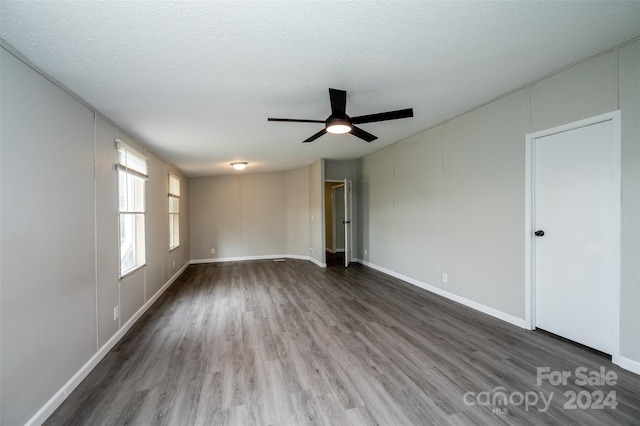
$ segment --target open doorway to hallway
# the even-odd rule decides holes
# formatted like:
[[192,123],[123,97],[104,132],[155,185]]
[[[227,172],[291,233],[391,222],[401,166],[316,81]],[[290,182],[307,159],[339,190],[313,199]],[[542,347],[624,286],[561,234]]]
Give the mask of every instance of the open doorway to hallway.
[[327,266],[337,266],[341,265],[347,267],[351,261],[351,246],[352,242],[351,229],[351,181],[345,179],[341,181],[325,181],[325,209],[324,213],[325,221],[325,234],[326,262]]

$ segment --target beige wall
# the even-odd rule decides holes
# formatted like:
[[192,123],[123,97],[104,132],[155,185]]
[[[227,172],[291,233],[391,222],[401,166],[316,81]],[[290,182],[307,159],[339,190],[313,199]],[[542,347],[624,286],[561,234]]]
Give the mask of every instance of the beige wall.
[[286,204],[285,215],[286,221],[285,225],[286,243],[286,253],[289,255],[305,257],[309,256],[309,252],[310,204],[309,199],[310,171],[309,167],[304,167],[285,173],[285,194]]
[[111,200],[117,200],[117,187],[113,184],[117,178],[113,163],[114,159],[114,141],[118,136],[118,129],[103,119],[98,117],[96,124],[96,193],[103,195],[96,197],[96,230],[97,238],[104,243],[98,245],[96,258],[98,306],[98,337],[100,346],[104,345],[119,328],[121,322],[113,320],[113,307],[118,305],[120,296],[118,276],[119,266],[118,250],[112,250],[119,245],[118,233],[113,230],[114,223],[118,214],[118,205]]
[[0,325],[2,417],[0,423],[10,425],[24,424],[96,351],[95,255],[96,249],[94,215],[94,113],[0,48],[1,84],[1,129],[2,235],[1,296]]
[[357,168],[358,160],[336,160],[324,159],[324,166],[325,180],[341,180],[348,179],[352,181],[356,181],[358,176],[357,173]]
[[530,131],[533,132],[554,127],[561,124],[570,123],[588,117],[594,116],[617,109],[618,90],[617,81],[617,51],[612,51],[584,61],[542,80],[531,86],[530,98],[531,106],[530,110],[531,122]]
[[[0,48],[1,84],[0,113],[2,117],[0,182],[2,195],[1,216],[0,320],[1,376],[0,425],[24,424],[60,390],[105,344],[189,260],[188,183],[186,177],[181,180],[185,215],[181,219],[181,246],[168,253],[168,204],[166,183],[168,170],[177,171],[138,144],[149,158],[149,180],[147,186],[147,266],[127,278],[119,281],[118,230],[115,159],[115,137],[131,140],[118,129],[6,51]],[[113,321],[113,307],[120,305],[121,320]]]
[[[227,176],[190,179],[190,220],[192,232],[191,245],[192,260],[222,259],[287,255],[309,257],[309,167],[304,167],[289,172],[257,174],[240,174]],[[211,249],[215,249],[216,253],[211,253]]]
[[524,136],[527,132],[527,92],[523,90],[464,115],[445,124],[442,129],[442,266],[442,272],[448,274],[448,283],[441,286],[451,292],[519,318],[524,318],[524,166]]
[[640,214],[640,40],[619,49],[619,106],[621,110],[622,130],[622,185],[621,200],[622,206],[621,229],[621,337],[621,355],[640,363]]
[[[189,180],[190,199],[189,212],[191,230],[190,251],[192,260],[199,261],[286,255],[297,257],[308,258],[321,265],[325,263],[323,210],[324,206],[324,159],[309,166],[287,172],[259,174],[239,174],[226,176],[195,178]],[[355,162],[337,162],[340,175],[347,173],[350,178],[355,174]],[[215,248],[215,254],[210,253]]]
[[322,265],[326,265],[326,255],[324,245],[324,223],[323,219],[324,205],[324,160],[320,160],[310,165],[309,194],[310,222],[309,233],[310,257],[316,263]]
[[[469,301],[516,323],[524,323],[524,260],[525,134],[622,108],[622,318],[621,355],[638,368],[640,360],[640,265],[640,148],[640,40],[582,62],[470,112],[363,158],[360,170],[361,245],[358,255],[371,264]],[[448,283],[442,282],[442,273],[448,273]]]
[[[192,259],[227,258],[240,256],[242,252],[240,210],[241,206],[240,195],[240,175],[234,175],[211,178],[200,178],[190,179],[190,223],[192,231],[191,235],[190,248]],[[215,254],[211,254],[211,249],[215,249]]]
[[258,256],[268,254],[276,254],[285,253],[286,242],[285,227],[285,216],[286,212],[285,199],[285,173],[269,173],[268,174],[248,175],[242,177],[240,189],[241,193],[241,208],[240,212],[242,243],[242,252],[239,256]]
[[[190,220],[193,233],[191,244],[192,259],[234,258],[272,254],[276,255],[284,254],[285,245],[284,224],[284,173],[271,173],[270,174],[240,175],[190,179],[190,186]],[[211,253],[211,249],[215,249],[215,253]]]
[[404,242],[405,246],[403,250],[393,250],[393,266],[424,283],[439,283],[441,232],[440,228],[441,218],[441,183],[442,179],[441,148],[441,128],[438,127],[408,139],[394,146],[394,216],[403,220],[394,220],[393,231],[395,239]]
[[387,269],[393,269],[393,254],[397,247],[393,244],[394,238],[393,230],[394,212],[393,189],[395,184],[393,173],[393,153],[394,147],[392,146],[365,157],[362,164],[362,201],[358,203],[361,207],[362,215],[361,221],[363,225],[364,232],[362,236],[362,248],[369,252],[365,257],[362,253],[359,257],[369,262]]

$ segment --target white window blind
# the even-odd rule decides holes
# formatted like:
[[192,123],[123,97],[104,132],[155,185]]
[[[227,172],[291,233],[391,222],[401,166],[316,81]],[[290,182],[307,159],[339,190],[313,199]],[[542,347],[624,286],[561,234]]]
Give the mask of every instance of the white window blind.
[[169,174],[169,194],[175,197],[179,198],[180,196],[180,179],[172,174]]
[[143,155],[120,140],[116,140],[117,154],[117,168],[130,174],[139,176],[140,178],[147,179],[148,175],[147,162],[147,158]]

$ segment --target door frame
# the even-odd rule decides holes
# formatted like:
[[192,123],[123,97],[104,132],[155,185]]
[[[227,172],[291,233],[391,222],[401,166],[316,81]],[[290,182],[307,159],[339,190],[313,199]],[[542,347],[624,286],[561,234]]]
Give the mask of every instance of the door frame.
[[352,181],[346,178],[344,180],[344,212],[345,220],[344,224],[345,242],[345,261],[344,266],[348,267],[351,262],[352,264],[353,252],[353,208]]
[[[353,229],[354,222],[353,213],[354,212],[353,205],[353,181],[347,178],[343,179],[325,179],[323,185],[323,195],[322,199],[324,203],[326,192],[326,182],[336,186],[345,185],[345,195],[348,194],[349,208],[351,215],[349,230],[349,247],[346,247],[347,242],[345,238],[345,261],[349,255],[349,263],[353,263],[353,244],[354,246]],[[326,245],[326,232],[332,232],[336,228],[334,222],[332,225],[333,229],[330,231],[324,228],[327,228],[323,225],[326,224],[326,210],[323,206],[322,213],[323,228],[324,230],[322,241],[323,241],[323,249],[325,252],[329,249]],[[331,213],[333,216],[334,207],[332,201]],[[348,190],[345,181],[349,182],[348,186],[350,190]],[[333,197],[333,185],[330,192]]]
[[526,135],[525,140],[525,222],[524,230],[525,252],[525,328],[531,330],[535,329],[535,277],[533,239],[534,208],[535,204],[533,187],[534,181],[534,144],[536,139],[593,125],[608,121],[612,122],[613,128],[614,172],[614,184],[617,189],[614,194],[613,208],[614,234],[614,265],[611,276],[614,283],[613,293],[614,307],[613,305],[614,320],[612,361],[616,364],[620,351],[620,232],[621,210],[621,129],[620,110],[618,110],[589,118],[543,130]]
[[[346,250],[346,246],[341,249],[338,248],[336,242],[339,228],[344,229],[344,224],[341,222],[338,227],[337,220],[337,211],[335,201],[336,197],[336,193],[335,191],[339,188],[343,188],[343,192],[347,190],[344,188],[344,184],[338,184],[331,187],[331,196],[332,204],[331,208],[332,220],[332,243],[331,252],[334,253],[344,252]],[[344,199],[344,195],[342,198]]]

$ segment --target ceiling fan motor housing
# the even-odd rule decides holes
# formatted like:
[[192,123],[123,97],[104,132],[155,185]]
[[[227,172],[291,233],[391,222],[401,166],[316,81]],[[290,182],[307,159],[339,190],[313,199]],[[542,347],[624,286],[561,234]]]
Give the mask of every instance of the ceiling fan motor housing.
[[327,118],[325,123],[327,128],[333,126],[340,125],[344,125],[350,127],[352,127],[351,119],[348,115],[332,114]]

